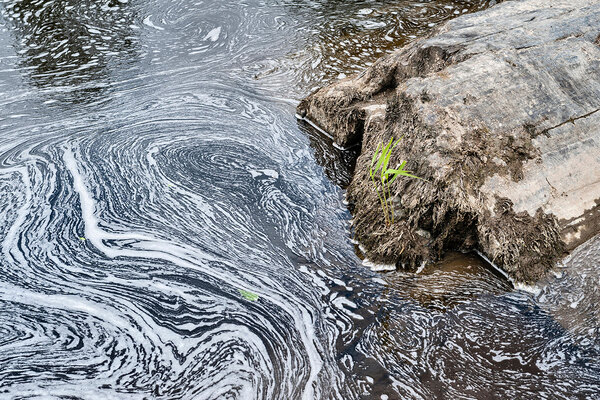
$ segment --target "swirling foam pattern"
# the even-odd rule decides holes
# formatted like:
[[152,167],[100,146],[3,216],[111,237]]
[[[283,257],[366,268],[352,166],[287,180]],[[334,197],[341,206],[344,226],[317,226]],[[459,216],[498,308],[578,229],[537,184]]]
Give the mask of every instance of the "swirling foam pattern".
[[[324,80],[351,73],[385,52],[455,15],[487,7],[488,1],[371,2],[307,1],[264,1],[4,0],[0,8],[0,399],[269,399],[594,398],[600,391],[598,288],[599,243],[594,241],[569,260],[564,269],[537,291],[516,290],[475,258],[460,256],[418,274],[377,274],[364,267],[354,250],[342,190],[333,181],[345,185],[349,175],[339,169],[350,157],[331,147],[326,139],[297,125],[294,116],[295,101]],[[256,301],[246,298],[240,290],[259,295]]]

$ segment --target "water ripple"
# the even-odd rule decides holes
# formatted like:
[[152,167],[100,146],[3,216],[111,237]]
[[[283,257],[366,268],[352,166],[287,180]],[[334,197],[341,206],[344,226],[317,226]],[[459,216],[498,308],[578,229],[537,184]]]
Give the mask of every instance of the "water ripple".
[[456,255],[417,274],[377,274],[362,265],[359,250],[354,247],[342,188],[350,178],[352,154],[334,149],[328,139],[295,121],[294,105],[312,86],[358,70],[382,53],[425,33],[452,16],[488,6],[488,1],[371,2],[303,1],[135,1],[7,0],[0,4],[0,313],[0,398],[173,399],[306,399],[489,398],[493,396],[523,398],[592,398],[599,393],[598,242],[593,242],[566,261],[565,268],[532,291],[517,290],[473,255]]

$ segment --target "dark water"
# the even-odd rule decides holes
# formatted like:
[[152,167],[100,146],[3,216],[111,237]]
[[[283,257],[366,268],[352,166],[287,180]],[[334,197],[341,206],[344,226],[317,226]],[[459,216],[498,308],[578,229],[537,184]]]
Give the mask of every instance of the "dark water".
[[[474,257],[452,256],[439,269],[428,268],[418,274],[376,274],[363,265],[354,252],[342,187],[349,178],[344,166],[351,156],[335,150],[326,139],[296,123],[293,111],[298,100],[319,84],[359,70],[387,50],[423,34],[454,15],[487,7],[486,1],[262,1],[4,0],[0,5],[0,399],[383,399],[600,398],[599,240],[588,245],[566,262],[569,266],[532,291],[517,290]],[[239,289],[258,294],[258,301],[245,300]]]

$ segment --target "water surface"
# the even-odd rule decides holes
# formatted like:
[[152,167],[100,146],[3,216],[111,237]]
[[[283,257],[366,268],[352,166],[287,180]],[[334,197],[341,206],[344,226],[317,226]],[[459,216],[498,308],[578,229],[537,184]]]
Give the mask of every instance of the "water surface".
[[[353,156],[334,149],[326,139],[298,124],[293,115],[297,101],[317,86],[360,70],[386,51],[426,33],[448,18],[487,7],[487,1],[273,1],[3,0],[0,9],[0,398],[165,399],[270,399],[595,398],[600,392],[600,354],[597,271],[600,260],[599,241],[589,244],[535,292],[517,290],[474,257],[452,255],[440,268],[430,267],[419,274],[370,272],[355,253],[342,188],[350,178],[346,166]],[[259,295],[255,302],[245,299],[240,289]]]

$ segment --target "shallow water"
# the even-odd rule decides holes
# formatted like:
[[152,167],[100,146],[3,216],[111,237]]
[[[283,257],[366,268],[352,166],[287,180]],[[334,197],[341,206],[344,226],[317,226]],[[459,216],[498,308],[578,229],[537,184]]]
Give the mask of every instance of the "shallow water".
[[[0,6],[0,398],[171,399],[265,399],[600,398],[599,239],[587,245],[535,291],[517,290],[474,257],[453,255],[439,268],[429,267],[419,274],[370,272],[355,253],[341,187],[348,183],[350,155],[333,148],[326,138],[296,122],[293,111],[298,100],[316,86],[359,70],[385,51],[425,33],[450,16],[487,7],[484,1],[379,2],[373,1],[146,1],[4,0]],[[245,300],[240,289],[259,295],[256,301]]]

